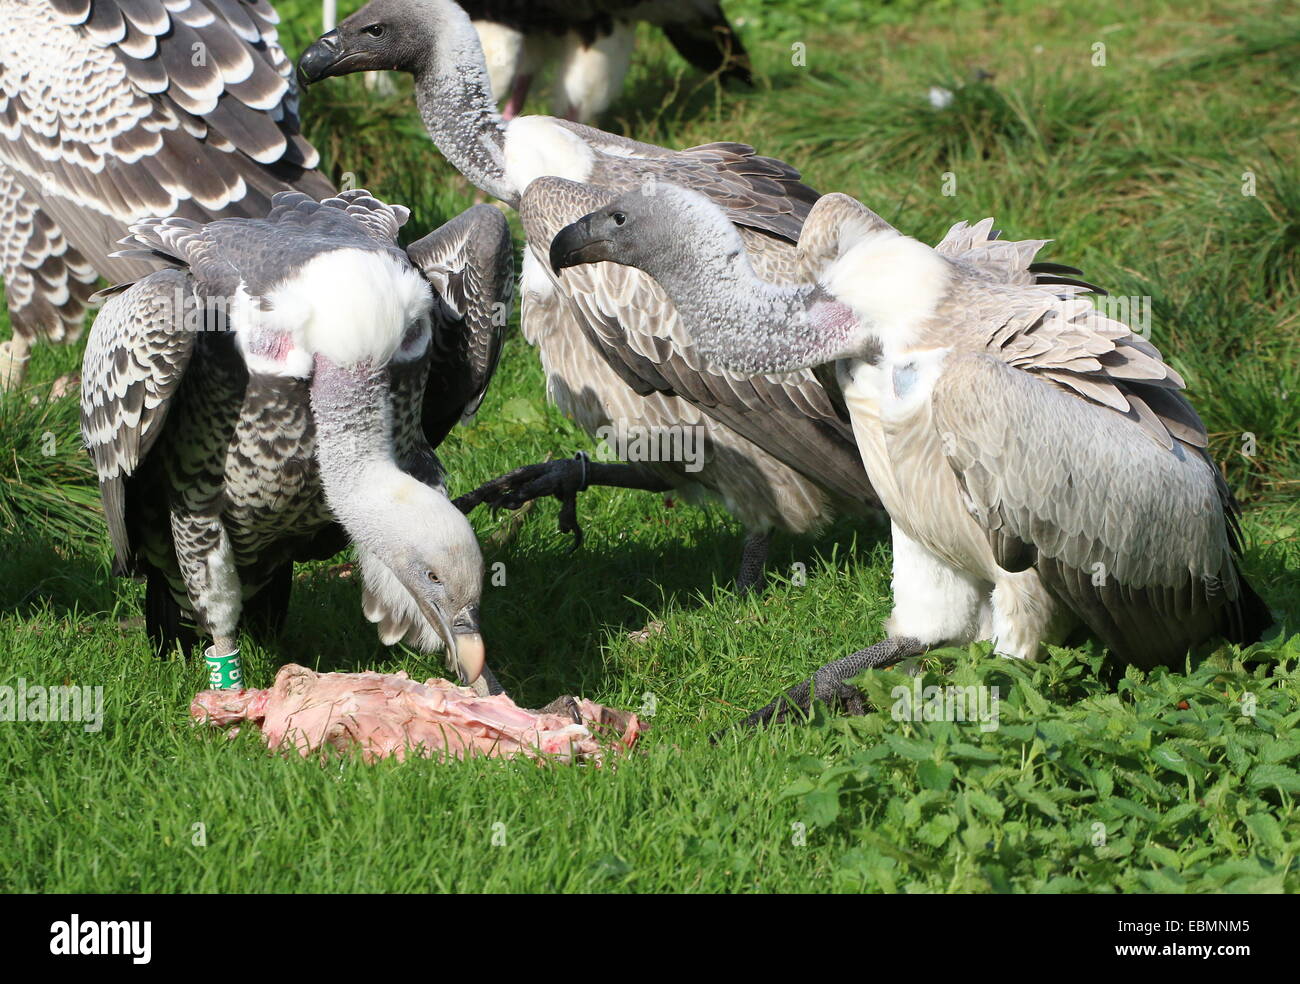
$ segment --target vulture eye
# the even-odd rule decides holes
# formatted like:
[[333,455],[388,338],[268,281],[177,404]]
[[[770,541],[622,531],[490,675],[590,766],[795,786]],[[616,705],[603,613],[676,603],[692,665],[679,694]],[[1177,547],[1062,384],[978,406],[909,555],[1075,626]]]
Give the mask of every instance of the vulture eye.
[[363,33],[373,38],[379,38],[383,36],[385,32],[385,27],[381,24],[373,24],[363,29]]
[[616,226],[620,226],[624,225],[626,221],[626,215],[621,212],[614,212],[611,217]]

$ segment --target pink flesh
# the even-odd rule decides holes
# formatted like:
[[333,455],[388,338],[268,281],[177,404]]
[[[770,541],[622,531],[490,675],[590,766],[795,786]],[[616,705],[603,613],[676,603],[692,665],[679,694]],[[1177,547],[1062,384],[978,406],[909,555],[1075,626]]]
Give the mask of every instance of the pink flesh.
[[327,746],[341,750],[359,746],[367,762],[395,755],[400,761],[410,749],[425,757],[509,756],[555,756],[564,761],[587,760],[600,763],[604,748],[592,731],[613,732],[619,745],[630,748],[643,728],[636,716],[582,700],[577,705],[585,723],[577,724],[562,715],[536,713],[519,707],[506,696],[480,697],[472,690],[435,678],[417,684],[402,673],[317,673],[297,664],[282,666],[270,690],[202,691],[193,700],[189,713],[197,721],[224,727],[246,720],[259,725],[268,747],[294,746],[304,757]]

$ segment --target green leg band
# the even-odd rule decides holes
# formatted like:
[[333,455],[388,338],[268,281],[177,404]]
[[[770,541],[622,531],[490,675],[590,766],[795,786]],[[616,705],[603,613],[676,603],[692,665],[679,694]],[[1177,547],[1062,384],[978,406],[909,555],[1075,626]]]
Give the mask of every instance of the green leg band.
[[203,653],[208,670],[210,686],[215,689],[240,689],[244,684],[238,649],[224,656],[215,655],[215,647],[210,647]]

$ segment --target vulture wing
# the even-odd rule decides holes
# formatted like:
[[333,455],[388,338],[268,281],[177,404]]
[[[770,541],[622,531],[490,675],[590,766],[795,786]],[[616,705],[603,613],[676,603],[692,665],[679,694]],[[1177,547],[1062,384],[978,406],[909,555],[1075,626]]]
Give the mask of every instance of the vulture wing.
[[107,277],[140,277],[149,268],[107,259],[123,228],[144,217],[177,214],[205,222],[226,215],[263,215],[273,193],[293,186],[321,198],[332,189],[316,171],[317,153],[300,135],[291,64],[276,39],[277,16],[266,0],[51,0],[41,3],[0,4],[0,134],[0,161],[15,170],[75,247]]
[[434,308],[431,370],[425,393],[423,417],[425,434],[431,446],[437,447],[456,423],[475,415],[500,359],[514,290],[513,246],[507,221],[498,208],[488,205],[474,206],[408,247],[407,255],[430,282],[441,302]]
[[193,281],[185,271],[168,269],[154,273],[110,297],[96,318],[86,346],[82,372],[81,407],[82,434],[98,473],[106,518],[118,569],[130,569],[132,552],[125,523],[125,480],[139,468],[163,430],[171,401],[181,382],[193,353],[197,332],[185,327],[181,308],[193,302]]
[[97,278],[95,270],[67,241],[60,229],[41,209],[37,200],[24,186],[10,168],[0,163],[0,275],[4,278],[7,303],[16,331],[29,337],[42,337],[57,341],[76,338],[80,335],[85,312]]
[[1041,377],[1017,369],[991,354],[955,353],[949,357],[931,398],[936,432],[943,437],[944,452],[967,495],[970,512],[987,532],[996,557],[1019,557],[1113,649],[1138,666],[1169,665],[1182,657],[1191,644],[1218,634],[1243,642],[1258,625],[1262,604],[1237,573],[1233,505],[1212,462],[1202,449],[1180,442],[1167,449],[1135,421]]

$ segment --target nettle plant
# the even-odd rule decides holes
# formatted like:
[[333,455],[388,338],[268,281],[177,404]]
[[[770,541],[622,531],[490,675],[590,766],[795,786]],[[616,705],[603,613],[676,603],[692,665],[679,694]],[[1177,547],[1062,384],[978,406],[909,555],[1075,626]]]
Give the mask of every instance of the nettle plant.
[[1300,884],[1294,858],[1300,819],[1293,806],[1300,793],[1300,708],[1300,637],[1281,636],[1240,651],[1222,651],[1184,675],[1160,669],[1147,674],[1131,669],[1118,681],[1105,681],[1104,655],[1058,650],[1040,665],[993,658],[985,645],[936,653],[928,660],[923,685],[999,688],[998,726],[888,714],[900,688],[912,689],[915,681],[902,672],[865,673],[858,682],[880,712],[855,719],[817,718],[813,724],[834,734],[829,758],[806,756],[793,762],[799,775],[783,792],[811,839],[841,836],[854,843],[833,876],[847,887],[1046,891],[1162,891],[1294,891]]

